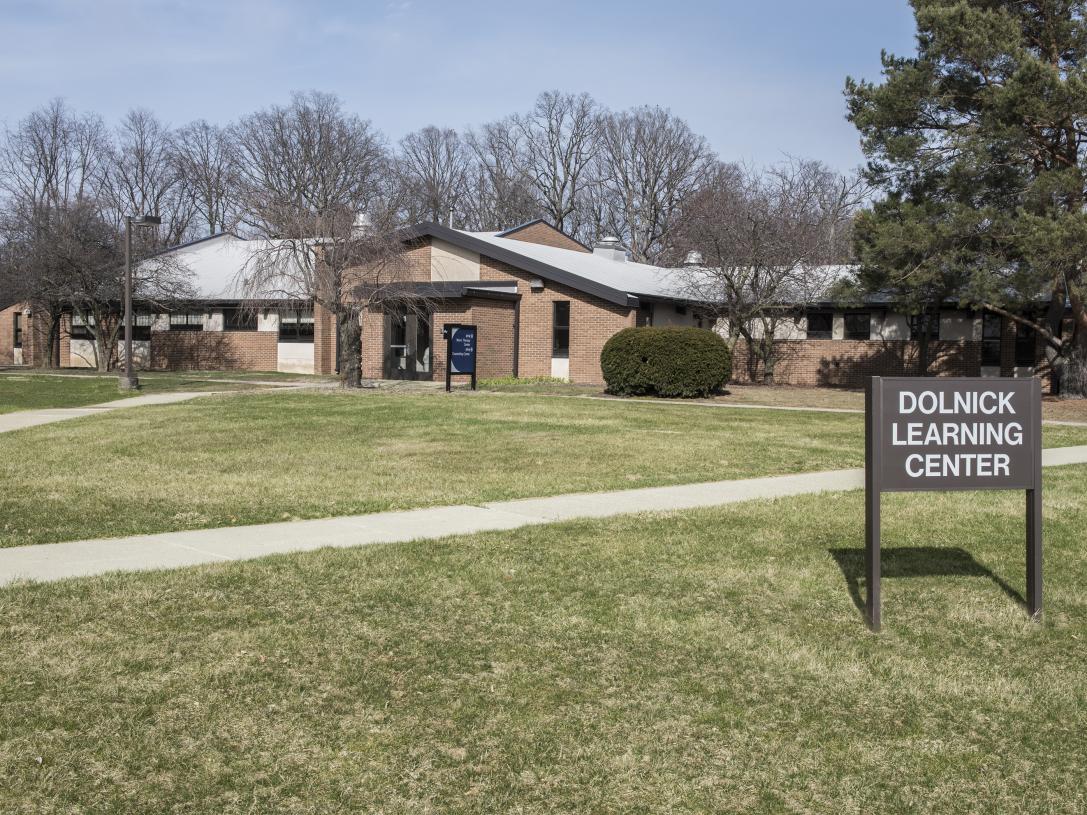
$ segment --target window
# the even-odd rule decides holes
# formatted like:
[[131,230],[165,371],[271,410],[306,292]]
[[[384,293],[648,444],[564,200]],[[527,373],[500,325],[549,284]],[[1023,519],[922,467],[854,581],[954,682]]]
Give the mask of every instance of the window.
[[828,312],[815,312],[807,314],[807,330],[806,335],[808,339],[823,340],[827,340],[832,339],[833,319],[833,315]]
[[312,310],[304,310],[288,309],[280,311],[279,318],[279,342],[299,342],[310,343],[314,342],[314,319]]
[[553,349],[552,356],[559,358],[569,358],[570,309],[570,301],[554,301],[553,306]]
[[[151,338],[151,327],[154,321],[155,315],[151,314],[140,314],[138,313],[133,315],[132,337],[134,341],[149,341]],[[119,336],[119,338],[122,342],[124,337],[123,320],[123,316]]]
[[654,307],[652,303],[646,302],[641,302],[636,317],[636,326],[641,327],[653,326]]
[[82,316],[73,314],[71,320],[71,325],[69,335],[71,340],[89,340],[93,338],[90,327],[95,324],[93,316],[85,319]]
[[176,312],[169,315],[169,329],[172,331],[204,331],[204,312]]
[[232,306],[223,308],[224,324],[224,331],[253,331],[257,330],[257,312],[253,309],[236,306]]
[[1000,315],[988,313],[983,313],[982,334],[981,365],[987,367],[1001,367],[1001,345],[1002,319]]
[[23,316],[21,312],[16,311],[13,315],[13,347],[17,349],[22,348],[22,325],[21,321]]
[[910,339],[914,341],[919,341],[922,337],[927,335],[928,340],[939,340],[940,320],[938,313],[923,313],[925,314],[913,315],[909,317]]
[[871,315],[868,313],[847,313],[844,318],[845,328],[845,338],[848,340],[869,340],[871,336]]
[[1015,359],[1015,366],[1030,367],[1035,365],[1037,360],[1036,352],[1037,348],[1037,334],[1034,328],[1021,324],[1016,324]]
[[675,305],[675,311],[677,315],[687,315],[687,305]]

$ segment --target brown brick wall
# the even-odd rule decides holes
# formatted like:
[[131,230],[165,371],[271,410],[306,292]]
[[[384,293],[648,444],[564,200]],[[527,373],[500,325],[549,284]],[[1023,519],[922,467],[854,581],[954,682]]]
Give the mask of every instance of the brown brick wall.
[[361,368],[363,378],[380,379],[384,377],[383,366],[384,344],[384,315],[380,308],[369,308],[362,314],[362,333]]
[[505,238],[582,252],[590,251],[574,239],[547,223],[540,222],[529,225],[511,233],[503,235]]
[[495,378],[513,375],[514,302],[510,301],[499,301],[482,298],[467,298],[444,303],[434,315],[432,344],[434,364],[434,380],[444,380],[446,343],[442,336],[443,325],[447,323],[473,324],[477,326],[477,378]]
[[71,365],[71,328],[72,314],[65,313],[61,315],[59,334],[59,344],[60,366],[67,367]]
[[276,371],[278,362],[277,349],[278,333],[265,331],[240,331],[236,332],[202,331],[164,331],[151,333],[151,370],[235,370]]
[[[481,378],[508,376],[513,374],[513,343],[514,305],[513,301],[499,301],[482,298],[460,298],[440,302],[432,315],[431,356],[432,378],[436,381],[444,380],[446,344],[442,336],[442,327],[448,323],[476,324],[479,331],[479,344],[477,350],[477,376]],[[365,312],[363,316],[362,347],[362,373],[365,378],[379,379],[384,377],[384,313],[376,308]]]
[[23,365],[29,366],[44,364],[44,356],[48,345],[47,334],[49,327],[49,320],[35,311],[29,319],[24,312],[29,304],[21,303],[12,305],[0,311],[0,364],[7,365],[14,364],[14,320],[16,313],[21,315]]
[[[775,383],[780,384],[811,386],[864,387],[869,376],[909,376],[916,375],[919,357],[919,342],[906,341],[796,340],[778,342],[779,354],[775,370]],[[933,341],[929,347],[931,373],[940,376],[976,376],[980,374],[981,343],[973,341]],[[745,341],[739,340],[734,348],[733,381],[751,382],[751,374]]]
[[314,303],[314,374],[333,374],[336,369],[336,336],[337,328],[335,316],[318,303]]
[[22,310],[23,306],[18,304],[0,311],[0,364],[9,365],[14,364],[14,315]]
[[550,376],[552,347],[552,303],[557,300],[571,301],[569,374],[572,382],[587,384],[603,384],[603,378],[600,366],[600,354],[606,341],[620,329],[635,325],[635,311],[624,306],[618,306],[602,299],[550,281],[545,281],[543,291],[533,291],[528,284],[537,276],[485,256],[481,260],[481,277],[485,280],[515,280],[521,297],[520,336],[520,361],[518,375],[522,377]]
[[[403,252],[390,262],[390,266],[382,272],[383,279],[396,281],[427,282],[431,281],[431,239],[426,237],[409,243]],[[354,285],[365,281],[364,267],[356,267],[356,270],[349,269],[344,273],[345,286],[344,291],[348,293]]]

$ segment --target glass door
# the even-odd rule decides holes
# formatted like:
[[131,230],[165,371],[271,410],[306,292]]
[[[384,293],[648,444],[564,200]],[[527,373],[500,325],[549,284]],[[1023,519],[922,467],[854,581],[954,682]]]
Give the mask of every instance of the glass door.
[[432,378],[432,321],[430,315],[421,315],[411,314],[398,310],[385,314],[385,338],[384,371],[385,379],[428,380]]

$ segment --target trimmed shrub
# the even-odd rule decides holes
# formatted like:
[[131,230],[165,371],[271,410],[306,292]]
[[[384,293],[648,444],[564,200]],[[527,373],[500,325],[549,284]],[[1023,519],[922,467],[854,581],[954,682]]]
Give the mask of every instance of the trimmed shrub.
[[706,396],[722,387],[731,377],[731,353],[725,341],[714,331],[696,328],[669,328],[640,327],[623,329],[608,340],[601,353],[601,364],[608,393],[625,396],[650,395],[673,398]]

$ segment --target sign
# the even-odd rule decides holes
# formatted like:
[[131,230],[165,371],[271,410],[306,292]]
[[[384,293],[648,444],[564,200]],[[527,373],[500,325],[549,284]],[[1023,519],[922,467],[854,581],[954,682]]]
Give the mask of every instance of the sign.
[[471,375],[471,389],[476,390],[476,369],[477,327],[473,325],[447,324],[443,328],[443,335],[447,342],[446,369],[446,390],[451,391],[451,376],[455,374],[462,375]]
[[1026,496],[1027,604],[1032,617],[1041,613],[1041,385],[1038,379],[942,378],[870,378],[866,396],[866,549],[867,617],[872,630],[880,628],[880,495],[884,492],[980,490],[1025,490]]

